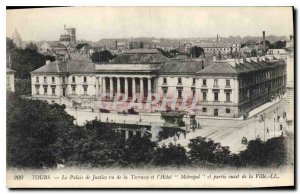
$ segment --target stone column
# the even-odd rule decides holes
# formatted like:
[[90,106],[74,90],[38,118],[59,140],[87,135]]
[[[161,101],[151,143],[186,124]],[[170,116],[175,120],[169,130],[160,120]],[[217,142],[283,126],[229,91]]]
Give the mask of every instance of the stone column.
[[125,100],[129,99],[128,98],[128,78],[126,77],[124,78],[125,86],[124,90],[125,92]]
[[133,77],[132,80],[132,97],[135,98],[136,98],[136,86],[135,77]]
[[120,90],[120,79],[121,78],[117,77],[117,92],[119,95],[121,91]]
[[148,100],[151,100],[151,78],[148,78]]
[[144,97],[144,91],[143,78],[140,78],[140,97],[142,101]]
[[106,92],[106,81],[105,77],[102,77],[102,93],[105,94]]
[[110,97],[112,100],[113,96],[113,81],[112,77],[108,78],[110,79]]

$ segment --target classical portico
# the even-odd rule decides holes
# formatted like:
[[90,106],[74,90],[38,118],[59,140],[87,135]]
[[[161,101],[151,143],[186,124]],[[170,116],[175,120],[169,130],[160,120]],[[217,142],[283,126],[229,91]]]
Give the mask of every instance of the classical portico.
[[111,100],[115,99],[116,95],[122,95],[128,101],[135,99],[139,100],[143,102],[147,102],[147,100],[151,100],[151,93],[155,93],[157,89],[156,84],[157,82],[158,72],[162,64],[169,60],[161,54],[162,53],[155,49],[132,49],[120,55],[114,59],[110,63],[104,64],[95,64],[95,69],[98,74],[101,90],[99,95],[105,94],[106,97],[105,100]]
[[125,99],[130,101],[134,98],[138,98],[142,101],[146,101],[147,99],[151,99],[150,94],[156,92],[156,89],[155,84],[157,77],[154,75],[138,75],[134,76],[130,75],[109,75],[105,74],[107,75],[100,75],[99,79],[100,81],[100,85],[101,87],[99,96],[102,94],[106,94],[106,100],[113,100],[117,94],[124,96]]

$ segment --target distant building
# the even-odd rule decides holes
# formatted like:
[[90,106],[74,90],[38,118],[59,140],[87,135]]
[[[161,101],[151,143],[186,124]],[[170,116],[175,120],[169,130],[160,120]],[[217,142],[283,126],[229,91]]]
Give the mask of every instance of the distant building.
[[16,45],[18,48],[22,48],[23,46],[22,39],[20,35],[17,30],[18,29],[15,29],[14,34],[12,36],[13,41]]
[[211,43],[199,42],[201,43],[194,43],[193,46],[195,46],[200,47],[204,49],[204,53],[210,55],[214,54],[216,55],[220,54],[225,55],[229,55],[234,53],[238,53],[240,51],[241,45],[238,43],[221,43],[217,42]]
[[268,49],[267,54],[268,55],[286,55],[286,51],[283,49]]
[[15,92],[15,84],[14,77],[15,71],[9,68],[6,68],[6,87],[7,91]]
[[76,28],[70,28],[72,27],[66,28],[66,25],[64,25],[64,29],[67,33],[68,34],[64,34],[60,35],[60,43],[64,44],[66,46],[71,45],[75,46],[76,44]]
[[247,45],[240,49],[241,56],[244,57],[253,57],[262,56],[264,51],[264,49],[263,45]]

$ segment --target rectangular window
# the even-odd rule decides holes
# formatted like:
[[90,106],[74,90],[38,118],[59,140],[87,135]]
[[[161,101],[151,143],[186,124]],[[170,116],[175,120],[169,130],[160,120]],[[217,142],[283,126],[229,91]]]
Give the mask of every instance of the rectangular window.
[[226,101],[229,102],[230,102],[230,93],[226,93]]
[[163,78],[163,84],[167,84],[167,78]]
[[202,112],[207,112],[207,108],[203,107],[202,110]]
[[163,94],[167,94],[168,90],[168,88],[167,87],[163,87],[162,90],[163,90]]
[[203,86],[206,86],[206,79],[203,79]]
[[87,82],[87,78],[88,77],[84,76],[84,82]]
[[72,94],[74,94],[75,96],[76,92],[76,86],[72,86]]
[[44,82],[47,83],[47,77],[44,77]]
[[39,77],[36,77],[36,83],[39,83]]
[[228,108],[226,108],[226,113],[230,113],[230,109]]
[[195,85],[196,81],[195,77],[194,79],[193,77],[193,85]]
[[230,80],[226,80],[226,86],[230,86]]
[[52,87],[52,95],[55,95],[55,87]]
[[44,87],[44,94],[47,94],[47,87]]
[[214,79],[214,86],[218,86],[218,79]]
[[41,87],[36,86],[36,94],[39,95],[39,88]]
[[180,78],[178,78],[178,84],[182,84],[182,79]]
[[65,77],[63,77],[63,83],[65,83]]
[[87,87],[84,87],[84,95],[87,95]]
[[207,99],[207,92],[202,92],[203,94],[203,101],[206,101]]
[[180,89],[178,89],[178,98],[182,98],[182,90]]
[[72,82],[75,82],[75,76],[72,77]]
[[214,92],[214,101],[218,101],[219,100],[218,97],[218,92]]
[[55,77],[52,77],[52,83],[55,83]]

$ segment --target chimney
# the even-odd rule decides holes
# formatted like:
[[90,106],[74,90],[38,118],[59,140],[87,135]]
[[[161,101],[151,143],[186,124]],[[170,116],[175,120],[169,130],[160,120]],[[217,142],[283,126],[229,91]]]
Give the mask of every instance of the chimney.
[[266,52],[266,48],[265,35],[265,31],[263,31],[263,47],[264,55]]
[[115,41],[116,50],[118,50],[118,48],[117,41]]
[[217,56],[213,55],[213,61],[216,61],[216,57]]

